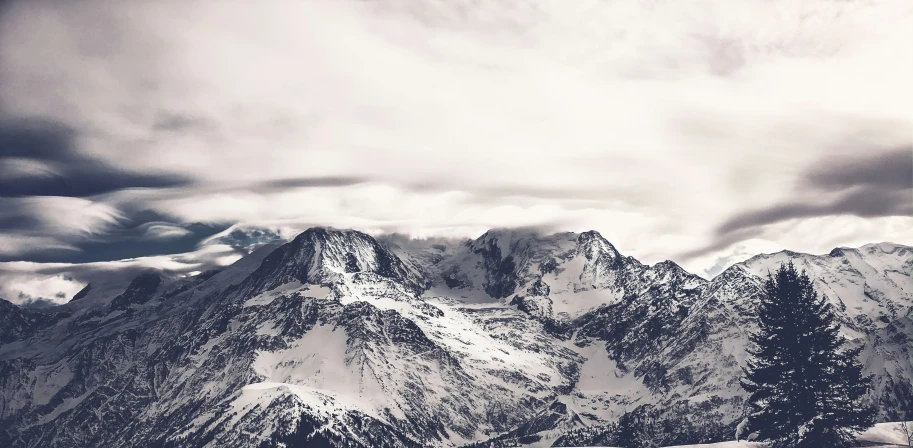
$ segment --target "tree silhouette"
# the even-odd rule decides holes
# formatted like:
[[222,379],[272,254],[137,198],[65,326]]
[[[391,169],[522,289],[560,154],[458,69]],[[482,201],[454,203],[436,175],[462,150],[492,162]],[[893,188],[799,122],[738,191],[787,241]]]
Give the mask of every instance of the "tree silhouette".
[[749,394],[747,427],[760,440],[769,441],[771,448],[840,447],[851,446],[858,432],[872,426],[875,412],[873,407],[863,405],[862,398],[871,386],[871,378],[862,375],[862,367],[856,360],[862,347],[843,350],[844,342],[830,304],[825,297],[819,297],[805,272],[798,272],[790,261],[780,266],[775,274],[769,275],[765,283],[766,294],[759,307],[758,331],[751,336],[750,358],[741,381],[742,386]]

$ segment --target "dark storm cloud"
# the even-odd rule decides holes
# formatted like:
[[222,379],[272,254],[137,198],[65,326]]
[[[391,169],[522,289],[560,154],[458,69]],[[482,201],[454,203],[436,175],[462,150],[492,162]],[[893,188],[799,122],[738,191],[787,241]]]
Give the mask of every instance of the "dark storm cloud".
[[[43,243],[0,255],[0,261],[64,262],[73,263],[108,261],[140,257],[192,252],[201,241],[228,228],[233,223],[227,222],[185,224],[184,220],[151,209],[144,199],[117,205],[105,203],[104,195],[131,188],[175,188],[169,195],[190,194],[207,189],[188,178],[169,174],[150,174],[119,170],[78,150],[79,133],[65,124],[45,119],[11,119],[7,116],[0,119],[0,232],[19,238],[32,238]],[[38,199],[59,196],[77,198],[92,197],[91,201],[111,206],[111,220],[101,228],[93,228],[89,236],[60,229],[60,222],[49,222],[46,217],[55,210],[40,207],[54,207],[57,201],[37,203]],[[271,192],[300,188],[341,187],[365,183],[369,179],[352,176],[322,176],[318,177],[286,178],[219,190],[229,192],[235,189]],[[199,119],[173,114],[160,115],[155,125],[156,130],[178,132],[204,125]]]
[[913,187],[913,147],[902,147],[876,154],[869,157],[826,161],[808,173],[806,184],[812,188],[825,189],[840,189],[859,186],[869,186],[892,190],[907,190]]
[[[148,223],[114,232],[97,241],[74,244],[82,251],[78,253],[69,253],[64,256],[48,254],[30,261],[63,261],[74,263],[109,261],[149,256],[176,254],[193,251],[200,242],[206,238],[227,229],[229,225],[195,223],[187,225],[176,225],[168,223],[161,222],[157,223]],[[165,225],[181,229],[187,232],[175,237],[163,238],[142,238],[151,225]]]
[[182,253],[194,250],[201,241],[228,228],[229,223],[215,223],[207,224],[197,223],[185,224],[176,217],[143,207],[142,203],[128,204],[116,211],[116,216],[102,228],[90,233],[70,232],[59,228],[60,222],[46,221],[41,213],[36,211],[34,200],[29,198],[0,198],[0,234],[10,235],[16,238],[36,238],[43,242],[21,251],[0,254],[0,261],[64,262],[73,263],[109,261],[147,256]]
[[20,231],[28,229],[39,229],[42,224],[40,220],[35,217],[28,214],[14,205],[11,205],[1,202],[6,210],[0,213],[0,232],[7,232]]
[[[110,261],[149,256],[176,254],[193,251],[201,241],[228,228],[229,224],[207,224],[201,223],[183,224],[161,221],[136,222],[132,222],[111,230],[107,233],[93,238],[65,239],[67,243],[77,249],[38,248],[26,254],[10,255],[0,255],[0,261],[21,261],[78,263]],[[150,229],[161,228],[175,231],[172,236],[150,235]],[[12,230],[26,232],[22,227]]]
[[35,215],[33,211],[26,202],[20,199],[6,198],[0,197],[0,231],[9,233],[30,232],[39,232],[44,230],[45,225],[39,217]]
[[73,130],[63,124],[48,120],[30,119],[2,119],[0,123],[0,159],[13,158],[28,158],[41,160],[60,161],[67,159],[69,154],[73,152],[73,144],[76,134]]
[[875,188],[861,187],[848,192],[832,202],[822,204],[802,203],[789,203],[739,214],[731,218],[717,228],[717,235],[725,235],[737,230],[766,225],[797,218],[808,218],[835,215],[852,215],[860,217],[871,218],[893,216],[910,216],[913,212],[910,189],[893,191]]
[[[190,179],[172,174],[159,174],[137,173],[117,169],[94,158],[80,153],[76,147],[77,133],[63,124],[41,119],[15,119],[0,121],[0,162],[4,167],[0,181],[0,197],[55,196],[84,197],[113,192],[129,188],[165,188],[191,185]],[[29,172],[16,167],[24,163],[40,165],[44,171],[40,173]]]
[[770,207],[744,212],[731,217],[716,229],[717,236],[722,236],[744,229],[759,227],[796,218],[808,218],[837,215],[849,215],[867,218],[895,216],[910,216],[913,211],[913,147],[904,147],[849,159],[834,160],[826,159],[815,164],[807,170],[796,191],[800,194],[810,191],[817,194],[838,193],[837,197],[829,201],[817,202],[813,199],[777,204]]

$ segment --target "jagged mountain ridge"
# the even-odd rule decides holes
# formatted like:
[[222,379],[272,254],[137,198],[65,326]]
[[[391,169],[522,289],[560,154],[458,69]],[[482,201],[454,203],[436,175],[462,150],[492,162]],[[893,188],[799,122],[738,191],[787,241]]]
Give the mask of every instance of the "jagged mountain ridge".
[[[838,278],[864,278],[863,284],[848,282],[833,301],[848,305],[845,321],[867,323],[847,329],[867,336],[867,367],[881,379],[878,397],[888,416],[910,407],[910,398],[898,390],[911,373],[897,366],[903,343],[895,336],[910,308],[910,290],[897,285],[892,272],[909,271],[910,247],[895,245],[864,246],[858,259],[830,268],[831,255],[818,257],[789,253],[759,257],[734,266],[709,281],[690,274],[671,261],[648,266],[622,254],[596,232],[547,235],[529,231],[491,231],[473,241],[398,244],[395,239],[375,238],[359,232],[314,228],[277,248],[256,252],[221,272],[176,281],[152,273],[139,277],[119,296],[71,303],[54,309],[54,317],[27,317],[12,310],[0,315],[18,324],[1,347],[0,442],[13,446],[135,445],[138,440],[148,446],[270,446],[321,441],[339,446],[454,446],[500,436],[544,443],[581,427],[595,429],[627,410],[647,404],[680,410],[685,402],[702,404],[693,418],[735,422],[742,399],[736,383],[760,283],[759,273],[777,257],[799,259],[817,268],[810,273],[833,292]],[[893,283],[868,281],[881,276]]]

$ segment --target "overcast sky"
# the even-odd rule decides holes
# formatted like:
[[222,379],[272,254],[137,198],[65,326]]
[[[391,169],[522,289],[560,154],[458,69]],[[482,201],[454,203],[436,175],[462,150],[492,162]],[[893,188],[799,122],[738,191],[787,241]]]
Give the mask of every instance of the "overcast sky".
[[236,223],[303,228],[315,224],[378,232],[475,237],[490,227],[542,225],[570,231],[598,230],[623,252],[649,263],[670,259],[705,277],[753,254],[787,249],[816,253],[873,242],[913,243],[913,53],[913,4],[908,0],[795,1],[419,0],[179,1],[21,0],[0,5],[0,260],[85,262],[191,251],[199,241]]

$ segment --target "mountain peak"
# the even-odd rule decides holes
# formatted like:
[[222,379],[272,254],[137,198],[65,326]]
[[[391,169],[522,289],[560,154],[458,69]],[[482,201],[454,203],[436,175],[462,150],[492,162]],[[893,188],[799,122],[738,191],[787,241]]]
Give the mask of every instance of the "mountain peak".
[[423,282],[410,276],[408,271],[400,259],[381,245],[371,236],[359,231],[317,227],[308,229],[297,236],[290,242],[276,249],[265,258],[258,269],[251,275],[248,286],[254,293],[272,289],[282,284],[294,281],[303,283],[322,284],[345,275],[362,272],[375,274],[379,276],[403,282],[417,291],[423,288]]
[[522,246],[528,246],[533,242],[543,238],[544,236],[541,230],[533,228],[521,228],[517,229],[495,228],[487,231],[478,238],[470,242],[470,247],[475,252],[483,250],[489,250],[497,246],[500,257],[506,257],[513,251]]
[[155,294],[163,283],[163,279],[157,272],[143,272],[134,278],[123,293],[113,299],[110,306],[112,310],[124,310],[133,305],[145,303],[149,301]]
[[682,267],[673,261],[669,260],[665,260],[657,263],[653,266],[654,269],[663,271],[686,272]]
[[353,235],[359,237],[364,237],[371,238],[370,236],[360,231],[348,229],[338,229],[331,227],[314,226],[316,227],[311,227],[300,233],[292,241],[312,241],[316,239],[320,239],[324,240],[328,238],[339,237],[343,237],[349,235]]
[[846,251],[855,251],[855,249],[851,249],[842,247],[838,247],[833,249],[828,253],[828,256],[833,257],[839,257],[844,256]]
[[613,260],[620,258],[622,256],[615,247],[598,232],[594,230],[581,233],[578,237],[578,249],[585,255],[587,259],[593,259],[603,254]]
[[389,272],[396,257],[384,248],[371,236],[362,232],[353,230],[342,230],[320,227],[313,227],[298,235],[292,242],[292,247],[302,256],[295,261],[304,262],[307,266],[307,279],[321,281],[322,277],[331,273],[343,274],[341,273],[371,272],[386,277],[391,277],[393,273]]

